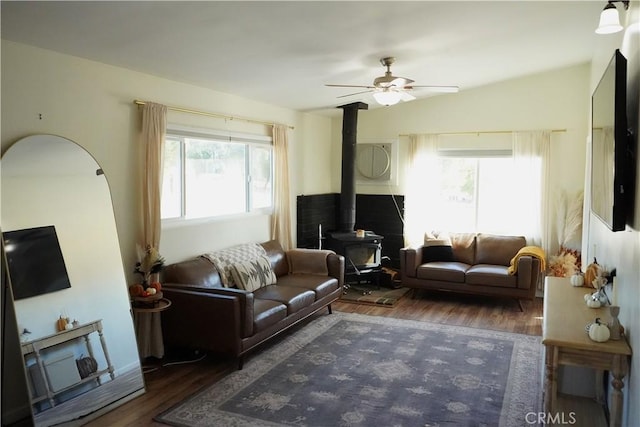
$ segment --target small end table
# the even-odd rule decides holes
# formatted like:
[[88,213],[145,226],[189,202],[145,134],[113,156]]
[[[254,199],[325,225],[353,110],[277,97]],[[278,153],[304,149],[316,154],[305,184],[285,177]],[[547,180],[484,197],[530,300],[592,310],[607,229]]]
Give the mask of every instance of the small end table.
[[164,355],[164,348],[161,321],[161,312],[167,310],[171,305],[171,301],[159,295],[156,299],[146,301],[137,297],[132,300],[132,308],[134,316],[134,322],[139,353],[142,359],[152,356],[161,359]]

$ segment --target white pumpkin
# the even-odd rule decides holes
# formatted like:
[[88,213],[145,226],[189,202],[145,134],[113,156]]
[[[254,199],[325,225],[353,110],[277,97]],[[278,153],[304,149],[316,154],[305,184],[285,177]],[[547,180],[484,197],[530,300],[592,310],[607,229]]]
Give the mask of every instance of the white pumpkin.
[[571,285],[575,287],[579,287],[583,286],[584,282],[584,279],[583,275],[579,274],[575,274],[570,277],[570,281]]
[[589,336],[593,341],[598,342],[606,342],[610,337],[610,331],[608,327],[604,324],[600,322],[600,318],[596,318],[594,323],[591,324],[589,328]]

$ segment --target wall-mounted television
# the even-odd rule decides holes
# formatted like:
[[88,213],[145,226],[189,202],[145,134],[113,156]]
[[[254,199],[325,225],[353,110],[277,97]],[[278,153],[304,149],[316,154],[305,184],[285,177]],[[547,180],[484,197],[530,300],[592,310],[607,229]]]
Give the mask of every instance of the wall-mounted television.
[[613,231],[625,230],[629,203],[632,196],[629,184],[632,175],[630,157],[626,110],[627,64],[627,60],[617,49],[607,67],[592,96],[591,163],[591,211]]
[[63,255],[59,243],[55,227],[54,225],[3,232],[5,250],[9,275],[15,300],[27,298],[61,290],[71,287]]

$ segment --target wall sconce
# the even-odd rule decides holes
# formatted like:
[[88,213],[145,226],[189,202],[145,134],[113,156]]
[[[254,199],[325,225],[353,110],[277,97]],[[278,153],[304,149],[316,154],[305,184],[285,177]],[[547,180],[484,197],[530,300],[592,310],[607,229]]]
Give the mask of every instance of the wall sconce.
[[629,0],[609,0],[607,4],[601,13],[599,24],[595,32],[598,34],[609,34],[621,31],[623,28],[620,23],[618,10],[614,3],[617,2],[622,2],[626,11],[629,7]]

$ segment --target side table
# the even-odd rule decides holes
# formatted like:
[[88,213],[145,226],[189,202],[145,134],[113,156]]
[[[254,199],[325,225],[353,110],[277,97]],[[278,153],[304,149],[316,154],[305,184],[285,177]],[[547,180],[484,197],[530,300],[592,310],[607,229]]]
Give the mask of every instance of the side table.
[[161,312],[167,310],[171,305],[171,301],[165,298],[161,298],[148,303],[143,303],[134,299],[132,305],[136,335],[140,358],[144,359],[151,356],[158,358],[164,357],[164,347],[162,334],[161,317]]
[[604,320],[608,318],[607,310],[603,308],[593,309],[586,306],[583,295],[594,290],[582,287],[572,287],[567,278],[547,277],[545,283],[545,289],[542,344],[546,347],[544,405],[546,413],[554,414],[558,411],[557,388],[557,370],[560,365],[569,365],[589,367],[595,370],[609,371],[613,377],[613,390],[611,399],[610,418],[609,426],[620,427],[622,414],[624,378],[628,371],[629,361],[632,351],[624,336],[619,340],[611,340],[601,343],[591,341],[585,329],[597,316]]

